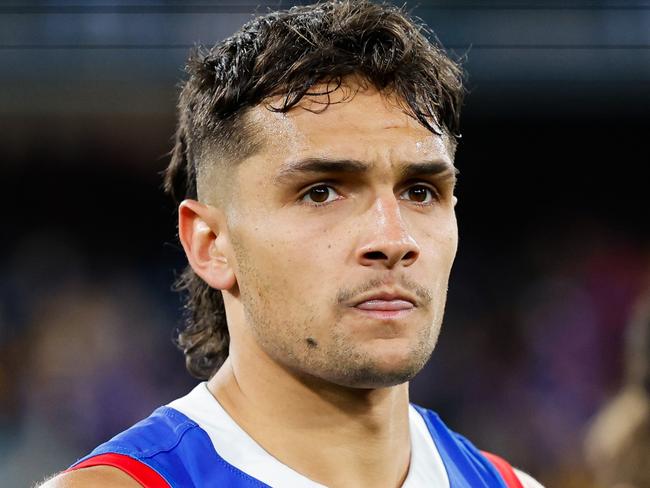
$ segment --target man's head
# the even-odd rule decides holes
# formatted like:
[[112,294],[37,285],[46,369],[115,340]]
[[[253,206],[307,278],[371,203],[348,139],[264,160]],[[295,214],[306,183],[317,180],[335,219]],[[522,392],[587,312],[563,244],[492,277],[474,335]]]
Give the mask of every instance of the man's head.
[[[227,357],[229,337],[242,343],[253,342],[263,353],[287,367],[347,386],[372,387],[404,382],[422,367],[434,346],[443,313],[448,277],[455,253],[457,239],[453,202],[453,156],[462,91],[459,69],[422,35],[420,27],[395,8],[363,2],[338,2],[294,9],[257,19],[207,53],[197,53],[189,60],[190,77],[182,90],[176,146],[166,177],[166,187],[178,200],[199,198],[181,206],[179,233],[192,266],[184,274],[179,287],[188,290],[188,327],[178,336],[192,374],[208,378]],[[412,309],[399,312],[363,311],[397,298]],[[230,336],[223,320],[221,295],[225,297]]]

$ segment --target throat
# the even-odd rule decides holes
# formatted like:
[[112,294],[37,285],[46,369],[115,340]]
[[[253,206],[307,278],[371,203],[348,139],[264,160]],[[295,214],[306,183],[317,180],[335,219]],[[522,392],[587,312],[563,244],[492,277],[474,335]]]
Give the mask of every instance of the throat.
[[[329,390],[315,391],[303,385],[287,389],[285,384],[280,391],[265,389],[250,390],[245,379],[238,377],[228,360],[207,386],[212,395],[232,420],[262,452],[267,454],[283,471],[287,470],[318,484],[328,486],[401,486],[408,474],[411,449],[409,426],[408,384],[400,385],[375,391],[358,391],[355,395]],[[288,486],[286,480],[280,484],[276,481],[270,485]]]

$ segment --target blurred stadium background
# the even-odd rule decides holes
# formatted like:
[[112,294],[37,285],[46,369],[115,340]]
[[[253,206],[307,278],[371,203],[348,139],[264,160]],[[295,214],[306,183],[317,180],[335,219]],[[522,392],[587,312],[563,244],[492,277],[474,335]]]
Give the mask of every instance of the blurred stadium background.
[[[595,0],[425,1],[406,4],[431,27],[452,55],[464,58],[469,88],[457,165],[461,171],[458,208],[461,244],[451,283],[446,323],[433,360],[412,385],[412,400],[439,411],[454,429],[527,469],[550,487],[597,487],[582,459],[584,433],[597,410],[620,389],[624,379],[623,345],[626,326],[650,273],[650,194],[648,190],[650,87],[650,2],[643,0],[599,1]],[[197,42],[209,45],[233,32],[255,13],[300,2],[264,1],[59,0],[0,2],[0,105],[2,216],[0,259],[0,485],[10,487],[27,486],[68,465],[95,445],[184,392],[193,384],[170,338],[179,321],[180,300],[169,289],[184,261],[175,237],[174,209],[161,193],[159,172],[165,167],[175,122],[175,99],[188,49]]]

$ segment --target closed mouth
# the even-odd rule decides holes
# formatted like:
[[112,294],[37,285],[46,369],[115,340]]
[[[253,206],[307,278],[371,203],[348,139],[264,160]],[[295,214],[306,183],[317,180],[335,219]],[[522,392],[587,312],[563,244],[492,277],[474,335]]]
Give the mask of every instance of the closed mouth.
[[367,316],[378,319],[396,319],[411,313],[417,306],[416,299],[408,294],[400,291],[388,290],[370,292],[360,297],[352,305],[354,309]]
[[390,300],[378,299],[369,299],[354,306],[357,308],[363,310],[390,311],[406,310],[414,308],[415,306],[412,302],[402,299],[394,299]]

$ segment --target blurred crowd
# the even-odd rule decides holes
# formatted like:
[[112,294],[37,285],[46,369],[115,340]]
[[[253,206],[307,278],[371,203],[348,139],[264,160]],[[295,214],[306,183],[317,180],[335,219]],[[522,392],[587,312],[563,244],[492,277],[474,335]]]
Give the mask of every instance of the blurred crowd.
[[[503,256],[503,261],[462,266],[451,285],[450,307],[439,349],[434,354],[429,391],[431,406],[445,396],[435,391],[439,383],[448,391],[449,405],[443,405],[445,417],[454,419],[454,427],[480,445],[501,454],[532,472],[549,487],[614,487],[618,481],[602,474],[595,465],[607,462],[593,442],[607,444],[608,438],[590,439],[591,447],[585,444],[600,409],[630,384],[630,362],[635,360],[637,369],[649,369],[650,349],[647,339],[644,347],[626,348],[626,333],[639,338],[650,326],[647,302],[650,282],[650,251],[608,231],[574,223],[574,227],[531,237],[519,255]],[[648,393],[643,395],[646,422],[650,420]],[[647,473],[647,464],[636,463],[635,476]],[[647,476],[644,483],[619,485],[640,488],[650,486]],[[629,414],[619,408],[617,418],[624,421]],[[646,459],[650,453],[649,438],[643,450]]]
[[4,258],[1,280],[0,324],[0,485],[8,487],[27,487],[47,475],[65,468],[100,442],[111,437],[136,420],[149,414],[154,407],[173,399],[192,385],[192,379],[185,373],[182,355],[176,352],[171,340],[177,321],[175,306],[179,303],[169,291],[172,274],[168,283],[155,282],[151,277],[160,274],[143,270],[111,268],[104,263],[87,261],[82,252],[63,237],[38,234],[20,243],[13,254]]
[[[630,444],[648,441],[648,352],[650,251],[645,247],[601,229],[559,229],[553,237],[532,234],[518,255],[491,255],[489,260],[471,248],[479,243],[463,244],[451,282],[448,309],[439,344],[429,365],[412,384],[412,400],[439,411],[448,423],[483,448],[498,453],[530,471],[549,487],[650,486],[646,484],[619,485],[605,466],[613,466],[623,445],[627,464],[641,463],[648,450],[635,461],[629,460]],[[83,252],[68,235],[29,235],[0,260],[3,272],[0,276],[0,469],[4,487],[28,486],[67,466],[98,444],[189,389],[195,381],[185,372],[182,355],[172,345],[173,330],[179,326],[180,300],[170,291],[176,263],[160,262],[141,269],[102,262]],[[645,441],[633,438],[645,427]]]

